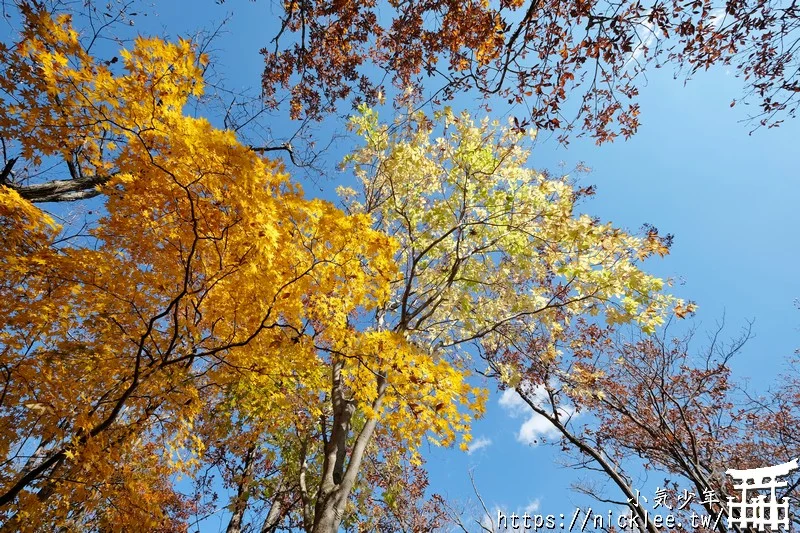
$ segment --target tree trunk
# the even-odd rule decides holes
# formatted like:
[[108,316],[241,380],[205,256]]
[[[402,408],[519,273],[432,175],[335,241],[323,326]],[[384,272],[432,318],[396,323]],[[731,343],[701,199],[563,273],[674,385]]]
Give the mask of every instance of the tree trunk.
[[244,465],[243,472],[238,484],[237,493],[234,503],[234,507],[232,516],[225,533],[240,533],[242,528],[244,515],[247,509],[250,492],[250,484],[252,477],[256,453],[254,444],[247,451],[244,460]]
[[275,533],[275,532],[283,514],[280,498],[284,487],[284,480],[281,478],[274,492],[273,501],[267,516],[261,528],[261,533]]
[[[317,495],[312,533],[337,533],[345,511],[347,502],[355,482],[368,445],[371,439],[377,424],[377,418],[368,419],[359,433],[353,446],[346,469],[344,467],[347,434],[341,435],[341,431],[349,431],[350,421],[355,407],[344,401],[340,373],[341,366],[334,365],[333,384],[334,424],[329,442],[327,442],[323,464],[323,476]],[[372,407],[376,413],[380,410],[387,386],[386,376],[379,376],[376,381],[377,395]]]

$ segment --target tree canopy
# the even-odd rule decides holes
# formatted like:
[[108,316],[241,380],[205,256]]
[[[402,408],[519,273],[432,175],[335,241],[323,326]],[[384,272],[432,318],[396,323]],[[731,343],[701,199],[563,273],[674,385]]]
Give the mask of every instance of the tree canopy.
[[[647,259],[668,255],[673,238],[648,225],[634,232],[584,212],[595,188],[532,168],[529,159],[537,128],[571,130],[560,106],[579,83],[589,88],[577,116],[599,141],[635,132],[638,107],[619,104],[617,93],[634,96],[638,61],[669,60],[695,68],[740,57],[740,35],[769,42],[780,19],[784,37],[794,31],[795,7],[728,5],[725,17],[710,3],[655,5],[580,2],[387,4],[398,13],[385,28],[371,3],[285,3],[280,34],[300,33],[300,41],[287,50],[266,51],[265,97],[291,85],[293,114],[317,117],[356,88],[363,99],[347,122],[356,141],[341,164],[353,183],[338,189],[341,205],[306,196],[289,168],[198,113],[211,58],[193,40],[140,36],[105,58],[63,7],[17,1],[19,32],[0,44],[0,266],[0,530],[188,530],[191,520],[226,510],[229,531],[294,529],[317,533],[351,530],[432,530],[453,518],[443,498],[429,491],[423,446],[470,447],[474,419],[484,415],[490,385],[516,393],[629,495],[628,475],[616,462],[637,456],[702,488],[723,489],[715,472],[735,454],[754,464],[769,453],[787,456],[795,451],[796,396],[780,394],[764,422],[737,410],[728,381],[727,355],[696,363],[683,343],[669,349],[656,335],[672,316],[687,317],[696,307],[669,294],[671,283],[645,270]],[[442,106],[430,114],[410,108],[386,121],[370,103],[379,100],[380,84],[355,73],[367,59],[392,74],[404,97],[414,101],[423,71],[445,75],[444,99],[465,88],[538,103],[530,119],[501,122]],[[581,435],[562,416],[566,404],[589,412],[620,435],[602,442],[589,424]],[[796,92],[791,76],[779,84],[773,72],[754,74],[765,99],[771,91]],[[720,437],[730,428],[757,432],[760,445]],[[613,342],[622,325],[637,332],[636,343]],[[757,60],[792,66],[790,51]],[[636,27],[665,36],[650,48]],[[791,111],[791,99],[764,112]],[[684,418],[667,412],[676,403]]]
[[[188,98],[202,91],[201,63],[189,42],[170,43],[141,37],[130,50],[123,50],[116,71],[87,53],[65,15],[54,20],[47,12],[23,5],[25,27],[19,41],[0,50],[4,97],[0,118],[6,150],[16,151],[17,179],[58,161],[73,177],[29,186],[10,179],[2,188],[2,395],[0,399],[2,465],[0,507],[9,525],[48,523],[67,528],[104,528],[108,524],[168,528],[184,519],[188,508],[171,480],[174,473],[190,471],[200,460],[205,445],[194,424],[215,415],[219,432],[239,421],[280,429],[311,404],[310,418],[328,383],[329,366],[314,343],[380,343],[380,332],[360,334],[348,327],[349,318],[384,301],[393,272],[391,239],[371,229],[368,216],[348,216],[324,201],[307,200],[276,163],[262,158],[238,142],[233,134],[183,112]],[[28,200],[73,199],[72,194],[104,196],[103,215],[87,229],[71,236]],[[55,183],[79,184],[81,188],[40,196]]]
[[[572,211],[584,191],[526,168],[520,133],[449,113],[436,117],[447,129],[435,142],[425,117],[413,117],[414,129],[393,138],[367,107],[353,123],[367,143],[350,158],[366,192],[362,203],[351,203],[347,215],[326,202],[305,199],[278,164],[242,145],[232,134],[184,112],[189,99],[202,93],[204,56],[197,56],[191,43],[140,37],[115,63],[99,61],[83,46],[67,15],[53,16],[23,3],[24,28],[18,41],[0,49],[5,100],[0,115],[8,157],[3,192],[3,360],[2,508],[8,523],[21,527],[31,516],[60,526],[102,528],[111,523],[178,528],[190,505],[171,479],[177,472],[193,476],[206,461],[224,461],[228,454],[250,468],[257,456],[264,470],[230,481],[247,493],[249,479],[281,478],[281,494],[296,492],[300,506],[284,506],[278,516],[292,515],[306,530],[335,531],[353,493],[364,492],[364,455],[418,464],[416,450],[423,438],[448,446],[467,434],[470,417],[481,412],[483,393],[467,382],[469,355],[459,345],[519,328],[534,317],[546,329],[581,313],[605,311],[612,320],[640,320],[646,327],[657,322],[671,300],[655,296],[663,284],[635,267],[640,258],[667,250],[655,232],[641,239]],[[85,199],[100,194],[103,214],[78,234],[71,234],[31,202]],[[63,179],[30,183],[39,170],[55,164],[69,174]]]
[[400,100],[415,95],[444,101],[465,90],[526,105],[522,121],[545,130],[558,130],[563,141],[571,130],[587,132],[600,143],[637,132],[640,110],[636,99],[646,66],[674,65],[688,76],[717,64],[734,66],[745,83],[744,101],[758,107],[751,115],[760,125],[777,125],[786,116],[795,116],[800,90],[800,64],[798,60],[800,9],[795,2],[751,0],[719,2],[708,0],[671,0],[664,2],[569,0],[517,0],[452,2],[411,0],[402,2],[284,1],[280,27],[261,51],[264,57],[263,89],[274,104],[282,89],[290,89],[292,115],[317,117],[334,109],[337,102],[351,96],[371,104],[378,100],[388,80],[400,90]]

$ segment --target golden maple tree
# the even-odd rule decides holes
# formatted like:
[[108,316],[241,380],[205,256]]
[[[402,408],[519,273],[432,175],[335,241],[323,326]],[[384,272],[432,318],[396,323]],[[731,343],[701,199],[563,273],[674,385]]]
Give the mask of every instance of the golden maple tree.
[[[182,529],[189,506],[172,481],[176,473],[190,474],[204,459],[205,442],[194,425],[215,415],[223,432],[225,417],[249,416],[263,432],[281,427],[309,410],[315,422],[320,397],[329,388],[332,360],[319,351],[320,344],[340,352],[351,348],[408,352],[401,339],[375,331],[360,333],[348,321],[386,299],[388,279],[394,275],[391,239],[372,229],[368,215],[346,215],[327,202],[306,199],[277,164],[256,154],[230,133],[185,113],[186,102],[203,91],[202,66],[208,59],[196,54],[190,41],[169,42],[139,37],[130,50],[122,50],[117,68],[90,55],[66,15],[54,18],[44,10],[22,2],[24,26],[18,41],[0,46],[2,104],[0,122],[7,159],[0,196],[2,295],[0,427],[0,510],[8,528],[36,528],[38,523],[69,528]],[[81,235],[69,235],[32,201],[72,200],[99,195],[104,199],[102,217]],[[23,178],[57,162],[71,175],[66,179],[27,184]],[[356,371],[341,375],[357,381]]]

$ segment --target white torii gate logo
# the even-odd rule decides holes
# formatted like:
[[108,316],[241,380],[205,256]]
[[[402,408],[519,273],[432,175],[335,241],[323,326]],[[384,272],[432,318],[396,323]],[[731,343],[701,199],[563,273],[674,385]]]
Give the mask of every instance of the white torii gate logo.
[[[782,525],[785,530],[789,529],[789,516],[788,503],[785,498],[777,500],[776,489],[788,486],[788,482],[778,480],[778,478],[785,476],[794,470],[798,469],[798,459],[789,462],[769,467],[741,470],[729,469],[725,472],[736,480],[741,480],[740,484],[734,485],[734,489],[741,490],[741,501],[734,501],[734,497],[728,497],[728,528],[737,525],[744,527],[752,526],[760,531],[765,531],[765,527],[769,527],[771,531],[775,531]],[[769,500],[766,500],[766,495],[758,492],[769,489]]]

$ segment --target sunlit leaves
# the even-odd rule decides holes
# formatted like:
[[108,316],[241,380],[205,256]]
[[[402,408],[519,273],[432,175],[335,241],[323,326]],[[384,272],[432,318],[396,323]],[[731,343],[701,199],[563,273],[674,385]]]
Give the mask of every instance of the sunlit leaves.
[[73,180],[98,176],[97,186],[105,201],[101,217],[80,236],[64,240],[48,216],[10,188],[0,187],[2,294],[0,433],[0,513],[18,526],[47,523],[66,528],[179,528],[191,507],[173,484],[175,474],[194,474],[212,446],[234,429],[267,431],[325,412],[318,400],[330,386],[330,358],[319,351],[318,344],[334,345],[360,337],[347,321],[385,302],[395,271],[392,239],[372,229],[368,215],[347,216],[327,202],[307,199],[276,163],[261,157],[240,143],[232,132],[215,129],[207,120],[184,115],[185,103],[202,92],[201,66],[190,41],[169,42],[139,37],[114,68],[87,53],[66,16],[56,19],[23,3],[25,26],[18,42],[1,50],[3,100],[0,115],[4,138],[29,170],[57,162]]
[[635,321],[647,331],[661,323],[665,311],[675,302],[661,293],[664,281],[640,270],[639,261],[654,254],[665,255],[669,241],[652,230],[642,238],[578,212],[577,204],[587,190],[576,187],[568,177],[548,177],[528,167],[523,133],[485,120],[477,123],[465,114],[456,115],[447,109],[432,121],[420,114],[412,116],[409,127],[392,132],[378,122],[375,112],[365,107],[352,121],[353,128],[365,138],[365,145],[348,158],[363,186],[363,200],[351,203],[351,210],[372,213],[381,228],[400,243],[399,263],[405,276],[395,284],[390,306],[394,322],[432,350],[451,347],[473,339],[501,345],[514,328],[543,328],[556,333],[575,315],[603,313],[609,322]]

